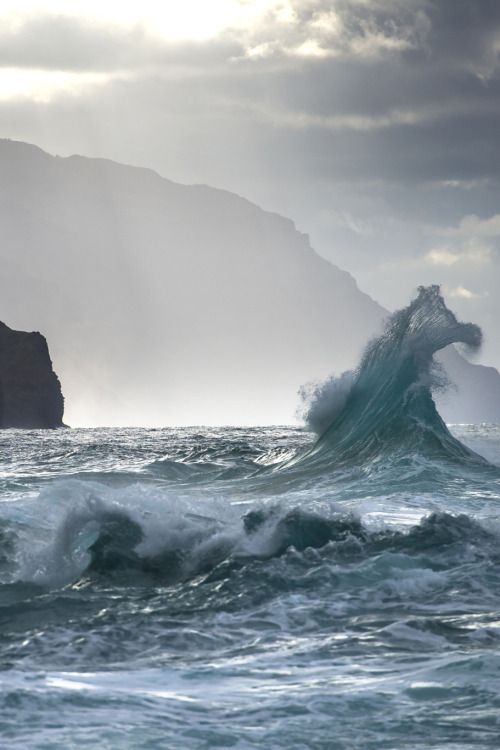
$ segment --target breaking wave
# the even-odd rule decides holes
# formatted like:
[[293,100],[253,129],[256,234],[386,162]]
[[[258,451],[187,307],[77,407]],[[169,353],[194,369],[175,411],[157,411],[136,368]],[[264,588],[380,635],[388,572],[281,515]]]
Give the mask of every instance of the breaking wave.
[[364,462],[419,453],[436,458],[485,463],[452,436],[437,411],[432,396],[432,387],[442,384],[442,376],[434,372],[433,354],[451,344],[460,342],[470,351],[478,350],[482,340],[481,330],[476,324],[459,322],[445,304],[438,286],[420,287],[418,296],[410,305],[391,316],[383,335],[368,344],[356,373],[345,373],[339,380],[332,379],[309,392],[310,400],[306,420],[313,429],[324,428],[319,440],[300,460],[309,462],[327,458],[337,462]]
[[[466,546],[475,545],[490,556],[497,558],[498,542],[497,532],[486,529],[480,522],[465,514],[456,516],[446,512],[434,512],[407,528],[372,528],[357,515],[334,505],[317,509],[276,501],[252,504],[244,514],[238,506],[231,509],[217,503],[188,503],[170,495],[160,495],[138,485],[126,492],[95,486],[90,493],[85,482],[76,481],[57,485],[56,490],[71,497],[69,507],[60,507],[50,520],[51,527],[37,541],[32,530],[29,537],[23,538],[22,529],[12,529],[4,547],[5,558],[17,558],[14,579],[50,588],[110,580],[119,585],[154,585],[169,586],[199,578],[230,577],[235,568],[242,569],[256,561],[278,558],[293,550],[298,554],[310,550],[323,550],[328,557],[340,560],[376,557],[381,554],[402,553],[411,557],[423,554],[438,558],[452,550],[460,556]],[[54,494],[47,494],[38,499],[39,506],[54,499]]]

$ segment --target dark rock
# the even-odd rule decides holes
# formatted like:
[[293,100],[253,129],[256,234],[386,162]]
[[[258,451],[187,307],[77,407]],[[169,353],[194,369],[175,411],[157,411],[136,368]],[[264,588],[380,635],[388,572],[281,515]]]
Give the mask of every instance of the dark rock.
[[62,427],[64,404],[60,383],[53,370],[46,340],[40,333],[15,331],[0,321],[0,428],[23,428],[34,429]]

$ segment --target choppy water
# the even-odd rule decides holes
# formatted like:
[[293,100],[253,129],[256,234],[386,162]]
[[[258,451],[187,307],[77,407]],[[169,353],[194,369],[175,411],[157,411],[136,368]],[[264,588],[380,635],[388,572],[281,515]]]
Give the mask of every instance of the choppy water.
[[492,425],[455,426],[449,432],[434,409],[425,377],[430,359],[420,355],[429,342],[417,325],[426,311],[426,330],[444,325],[436,292],[427,291],[405,319],[397,318],[387,336],[367,353],[344,405],[321,440],[299,428],[65,430],[54,432],[0,432],[0,746],[7,748],[311,748],[325,750],[426,750],[500,747],[500,426]]

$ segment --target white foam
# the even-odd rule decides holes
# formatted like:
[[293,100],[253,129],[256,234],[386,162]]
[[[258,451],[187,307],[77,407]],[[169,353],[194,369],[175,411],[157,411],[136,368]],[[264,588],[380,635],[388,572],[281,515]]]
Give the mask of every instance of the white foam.
[[344,406],[352,387],[355,377],[355,371],[345,371],[339,376],[332,375],[324,382],[309,382],[299,388],[299,393],[302,403],[297,410],[297,415],[306,423],[307,427],[318,435],[322,434],[334,420]]

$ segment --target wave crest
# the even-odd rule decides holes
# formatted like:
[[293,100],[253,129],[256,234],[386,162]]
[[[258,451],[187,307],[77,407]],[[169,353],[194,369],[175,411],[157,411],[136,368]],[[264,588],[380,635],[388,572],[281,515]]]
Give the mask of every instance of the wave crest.
[[[306,420],[314,428],[331,419],[315,446],[306,456],[307,461],[326,455],[334,455],[338,461],[366,462],[391,455],[426,453],[435,458],[471,459],[485,462],[452,437],[436,409],[431,393],[433,386],[443,386],[442,373],[433,371],[433,354],[451,344],[460,342],[470,351],[478,350],[482,341],[482,331],[476,324],[459,322],[453,312],[447,308],[437,285],[419,288],[419,293],[409,306],[394,313],[389,319],[383,334],[369,343],[353,376],[345,374],[338,380],[331,379],[322,386],[313,389]],[[302,393],[308,393],[306,386]]]

